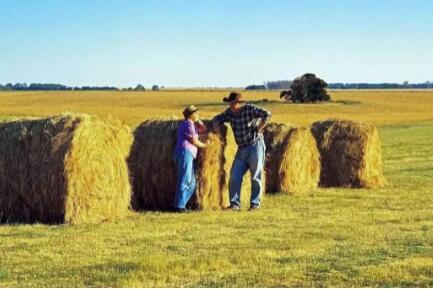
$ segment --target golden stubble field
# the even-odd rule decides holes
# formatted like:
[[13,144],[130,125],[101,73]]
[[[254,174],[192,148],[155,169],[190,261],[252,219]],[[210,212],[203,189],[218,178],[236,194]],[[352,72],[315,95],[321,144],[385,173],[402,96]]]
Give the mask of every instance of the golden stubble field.
[[[319,188],[304,194],[290,196],[285,194],[265,195],[260,212],[235,212],[213,211],[194,212],[182,215],[158,212],[140,212],[122,220],[94,225],[56,226],[40,224],[1,224],[0,229],[0,287],[433,287],[433,121],[433,91],[418,91],[330,91],[335,103],[315,105],[294,105],[281,102],[277,92],[245,92],[245,98],[254,101],[267,98],[268,102],[260,103],[273,112],[273,121],[290,122],[307,125],[318,119],[341,117],[367,121],[378,125],[383,143],[383,168],[387,183],[384,188],[372,189]],[[162,91],[154,92],[0,92],[0,117],[52,115],[66,111],[111,115],[134,126],[145,119],[153,117],[181,116],[181,110],[186,104],[193,103],[201,107],[203,117],[211,117],[225,108],[220,100],[228,91]]]
[[[181,109],[188,104],[194,104],[200,107],[203,118],[210,118],[227,107],[220,101],[229,91],[168,91],[123,92],[95,91],[85,92],[79,91],[57,92],[0,92],[0,115],[19,116],[43,116],[56,114],[67,111],[74,112],[82,112],[101,115],[111,115],[124,121],[131,126],[135,126],[143,120],[154,117],[169,117],[174,116],[181,117]],[[305,104],[290,104],[280,100],[278,91],[243,91],[245,100],[256,102],[265,99],[269,101],[258,103],[272,111],[273,115],[272,121],[283,122],[291,122],[301,125],[307,125],[317,120],[333,117],[348,118],[370,122],[378,125],[421,122],[433,120],[433,90],[414,91],[398,90],[388,90],[360,91],[349,90],[345,91],[330,91],[334,103],[313,105]]]

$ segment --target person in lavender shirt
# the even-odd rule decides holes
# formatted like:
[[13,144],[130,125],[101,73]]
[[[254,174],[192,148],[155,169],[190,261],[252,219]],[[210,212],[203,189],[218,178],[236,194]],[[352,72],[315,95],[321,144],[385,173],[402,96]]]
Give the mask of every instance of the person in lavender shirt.
[[205,133],[207,130],[206,126],[199,120],[198,110],[195,106],[191,105],[183,110],[184,120],[179,125],[177,129],[177,141],[174,155],[177,171],[177,181],[174,204],[174,212],[185,212],[187,203],[195,191],[196,185],[194,160],[197,155],[198,148],[203,148],[210,144],[208,140],[206,143],[201,142],[198,137],[198,133]]

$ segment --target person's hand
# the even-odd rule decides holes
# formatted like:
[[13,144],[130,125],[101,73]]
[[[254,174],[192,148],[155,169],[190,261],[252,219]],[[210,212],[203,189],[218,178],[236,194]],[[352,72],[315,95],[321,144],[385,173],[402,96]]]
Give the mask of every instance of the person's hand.
[[210,139],[207,139],[205,143],[206,147],[210,145],[211,143]]
[[263,132],[264,130],[265,125],[260,124],[256,129],[257,133],[259,133],[259,134]]

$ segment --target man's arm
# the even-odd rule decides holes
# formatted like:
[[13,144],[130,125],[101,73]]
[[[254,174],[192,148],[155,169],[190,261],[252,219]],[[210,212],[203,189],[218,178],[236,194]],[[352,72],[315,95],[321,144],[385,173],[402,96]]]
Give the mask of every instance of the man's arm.
[[267,110],[262,108],[255,105],[252,105],[252,106],[254,117],[260,118],[261,120],[260,124],[258,125],[257,130],[258,132],[262,132],[264,128],[269,121],[271,117],[271,112]]
[[222,113],[214,117],[212,121],[213,130],[217,133],[221,132],[220,131],[220,125],[224,123],[229,121],[229,110],[227,109]]

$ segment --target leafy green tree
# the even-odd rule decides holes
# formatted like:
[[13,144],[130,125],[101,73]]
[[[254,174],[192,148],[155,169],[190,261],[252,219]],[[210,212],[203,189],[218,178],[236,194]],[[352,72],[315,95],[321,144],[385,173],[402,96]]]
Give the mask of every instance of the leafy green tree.
[[145,87],[143,85],[139,84],[135,87],[136,88],[133,90],[139,91],[145,91]]
[[[332,100],[326,90],[327,84],[325,81],[319,78],[314,74],[310,73],[306,73],[300,77],[296,78],[293,82],[291,86],[291,100],[296,103],[305,103],[326,102]],[[280,97],[287,95],[287,93],[283,94],[283,92]]]

